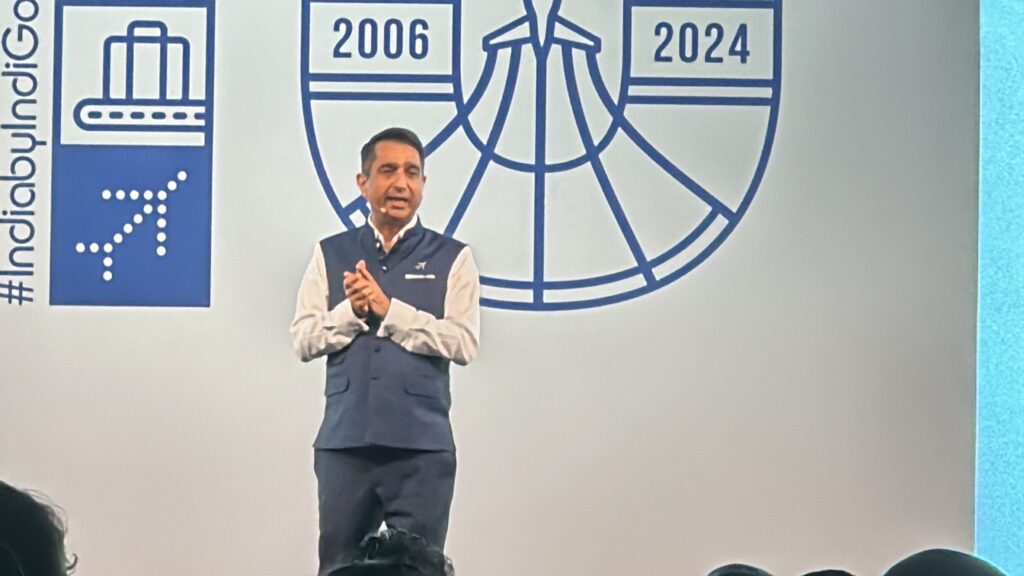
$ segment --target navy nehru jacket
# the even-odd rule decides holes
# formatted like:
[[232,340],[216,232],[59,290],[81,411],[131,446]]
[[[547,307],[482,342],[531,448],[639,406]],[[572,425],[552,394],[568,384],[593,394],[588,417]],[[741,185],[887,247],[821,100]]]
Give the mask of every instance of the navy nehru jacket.
[[[314,444],[318,449],[340,449],[367,446],[382,446],[422,450],[455,450],[449,418],[451,399],[449,376],[450,360],[437,356],[410,352],[379,331],[380,320],[368,322],[370,329],[358,335],[345,347],[328,355],[326,373],[326,405],[324,419]],[[444,317],[448,275],[464,244],[425,228],[418,221],[386,253],[379,245],[369,224],[320,241],[328,285],[328,308],[333,309],[346,299],[342,273],[355,270],[358,260],[364,260],[369,271],[387,295],[437,318]]]

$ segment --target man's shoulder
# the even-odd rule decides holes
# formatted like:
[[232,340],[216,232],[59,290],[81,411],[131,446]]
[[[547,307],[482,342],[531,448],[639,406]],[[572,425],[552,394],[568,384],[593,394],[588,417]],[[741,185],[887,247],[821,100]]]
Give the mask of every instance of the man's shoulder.
[[455,248],[461,249],[468,246],[468,244],[445,234],[423,226],[423,232],[426,238],[429,240],[442,243]]
[[334,245],[354,241],[362,228],[358,226],[358,228],[342,231],[332,235],[323,238],[317,243],[322,247],[326,245]]

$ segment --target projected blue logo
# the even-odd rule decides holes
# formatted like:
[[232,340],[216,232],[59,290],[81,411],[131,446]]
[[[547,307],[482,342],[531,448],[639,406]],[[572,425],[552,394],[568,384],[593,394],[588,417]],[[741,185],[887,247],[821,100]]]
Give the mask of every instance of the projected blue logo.
[[505,11],[504,23],[476,31],[463,20],[461,0],[303,0],[301,81],[308,143],[322,186],[344,226],[352,229],[366,221],[368,207],[351,183],[359,146],[368,136],[388,124],[412,127],[426,141],[428,185],[421,213],[425,223],[472,244],[482,270],[483,305],[520,310],[562,310],[602,306],[643,295],[671,283],[699,266],[721,245],[745,215],[766,171],[777,123],[781,82],[781,0],[625,0],[618,2],[516,0],[488,3],[474,21]]
[[57,305],[128,306],[209,306],[212,179],[213,25],[212,1],[182,0],[175,2],[64,0],[57,3],[50,303]]

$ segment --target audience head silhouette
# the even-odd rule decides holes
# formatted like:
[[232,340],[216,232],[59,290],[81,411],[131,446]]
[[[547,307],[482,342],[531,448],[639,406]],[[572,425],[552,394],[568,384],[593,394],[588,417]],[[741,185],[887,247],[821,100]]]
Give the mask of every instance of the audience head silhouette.
[[454,570],[450,561],[440,550],[431,546],[421,537],[402,530],[387,529],[367,536],[359,546],[350,565],[337,572],[337,576],[454,576]]
[[772,576],[769,572],[747,564],[734,563],[717,568],[708,574],[708,576]]
[[75,562],[69,562],[65,556],[64,546],[65,524],[54,507],[27,492],[19,490],[0,480],[0,574],[15,576],[63,576],[72,572]]
[[901,561],[888,570],[884,576],[1006,576],[1003,572],[992,565],[978,558],[966,553],[945,549],[931,549],[914,554]]

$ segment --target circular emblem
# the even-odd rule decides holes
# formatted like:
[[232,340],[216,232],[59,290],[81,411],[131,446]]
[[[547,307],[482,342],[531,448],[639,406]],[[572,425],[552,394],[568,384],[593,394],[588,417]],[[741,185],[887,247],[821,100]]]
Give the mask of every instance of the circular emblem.
[[725,240],[745,214],[765,173],[777,124],[781,82],[781,0],[621,0],[614,2],[539,0],[464,3],[459,0],[303,0],[301,80],[307,139],[323,189],[346,228],[364,224],[368,208],[354,186],[352,168],[363,140],[385,126],[402,125],[417,131],[425,143],[427,184],[421,215],[425,224],[472,244],[480,264],[483,305],[514,310],[564,310],[601,306],[637,297],[673,282],[703,263]]

